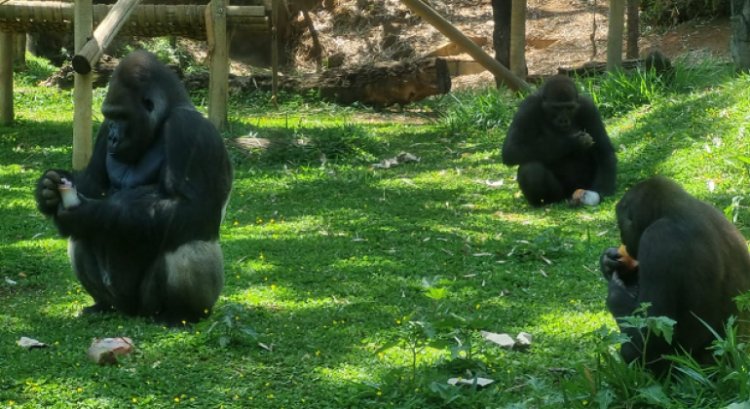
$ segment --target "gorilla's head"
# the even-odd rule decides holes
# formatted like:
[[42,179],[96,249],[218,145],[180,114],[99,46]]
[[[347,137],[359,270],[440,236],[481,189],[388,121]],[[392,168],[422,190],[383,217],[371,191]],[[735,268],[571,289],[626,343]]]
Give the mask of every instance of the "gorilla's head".
[[145,51],[135,51],[123,59],[113,73],[109,85],[109,89],[102,106],[102,112],[105,118],[104,126],[108,126],[108,152],[121,162],[136,163],[159,134],[159,130],[165,118],[169,115],[169,111],[179,106],[192,106],[186,91],[175,74],[163,64],[152,54]]
[[566,76],[562,75],[556,75],[545,81],[540,91],[542,99],[542,107],[547,121],[557,129],[564,132],[570,131],[574,122],[573,119],[579,107],[579,97],[577,88],[573,80]]
[[616,206],[616,215],[622,241],[626,246],[630,255],[634,258],[638,259],[638,248],[641,236],[646,229],[658,220],[667,217],[677,219],[689,213],[689,208],[694,200],[683,188],[670,179],[662,176],[656,176],[637,184],[624,194]]

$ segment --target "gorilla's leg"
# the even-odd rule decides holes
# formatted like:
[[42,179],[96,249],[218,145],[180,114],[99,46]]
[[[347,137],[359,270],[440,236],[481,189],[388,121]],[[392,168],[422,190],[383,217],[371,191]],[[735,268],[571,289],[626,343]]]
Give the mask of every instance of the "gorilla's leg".
[[106,286],[105,281],[108,277],[107,273],[102,269],[91,247],[93,244],[86,241],[69,239],[68,244],[68,254],[74,272],[88,294],[90,294],[94,300],[94,304],[83,309],[82,314],[86,314],[109,311],[113,310],[112,296]]
[[223,257],[218,241],[194,241],[182,245],[174,251],[165,254],[153,266],[141,285],[141,315],[157,316],[157,320],[176,325],[182,321],[194,322],[208,316],[221,291],[224,282]]
[[561,201],[566,198],[564,188],[554,173],[540,162],[530,162],[519,166],[517,176],[518,183],[524,195],[530,204],[534,206],[539,206],[550,203]]

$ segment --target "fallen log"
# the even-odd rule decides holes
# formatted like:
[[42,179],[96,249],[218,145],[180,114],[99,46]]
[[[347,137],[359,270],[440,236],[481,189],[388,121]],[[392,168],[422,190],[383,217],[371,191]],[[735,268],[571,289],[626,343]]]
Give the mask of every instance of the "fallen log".
[[[621,69],[626,70],[635,70],[639,69],[646,70],[654,69],[658,74],[668,78],[673,74],[673,67],[669,58],[657,49],[648,53],[643,59],[632,59],[622,60]],[[581,66],[572,68],[562,67],[558,67],[558,74],[581,77],[594,76],[607,72],[607,62],[587,62]]]
[[[286,91],[303,93],[312,90],[318,91],[323,99],[342,104],[351,104],[356,102],[377,107],[384,107],[398,104],[403,105],[423,99],[429,96],[448,93],[451,88],[451,80],[448,65],[443,58],[427,58],[415,61],[378,63],[351,69],[335,68],[320,74],[312,74],[295,77],[280,76],[279,81],[279,89]],[[231,94],[251,92],[259,90],[270,91],[272,86],[270,73],[251,76],[238,76],[230,74],[228,87]],[[207,71],[183,75],[179,67],[170,66],[183,81],[188,90],[208,88],[209,76]],[[117,59],[105,58],[94,67],[95,87],[106,86],[113,70],[117,65]],[[60,71],[46,80],[44,85],[70,89],[73,85],[73,74],[71,66],[64,66]]]
[[376,106],[405,105],[412,102],[418,101],[432,95],[443,94],[449,92],[451,87],[450,75],[446,61],[440,58],[428,58],[415,61],[379,63],[360,67],[352,71],[341,69],[330,70],[321,74],[321,80],[318,86],[322,97],[343,104],[350,104],[356,102]]

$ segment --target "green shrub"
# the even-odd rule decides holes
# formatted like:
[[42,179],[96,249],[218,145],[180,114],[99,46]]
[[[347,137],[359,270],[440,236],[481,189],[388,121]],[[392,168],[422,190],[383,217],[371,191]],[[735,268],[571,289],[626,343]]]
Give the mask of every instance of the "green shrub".
[[663,27],[673,25],[696,18],[707,18],[725,16],[729,15],[730,11],[730,4],[729,0],[643,0],[641,3],[641,20],[643,24]]

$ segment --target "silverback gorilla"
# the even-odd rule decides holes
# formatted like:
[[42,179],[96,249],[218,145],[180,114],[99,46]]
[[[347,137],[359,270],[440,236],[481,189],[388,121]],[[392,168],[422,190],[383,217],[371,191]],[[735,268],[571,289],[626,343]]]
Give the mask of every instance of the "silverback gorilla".
[[628,266],[622,253],[615,248],[606,249],[600,259],[601,270],[608,283],[607,307],[615,318],[632,315],[641,303],[651,303],[647,311],[649,316],[666,316],[676,321],[671,346],[660,336],[650,336],[645,346],[639,329],[621,327],[621,331],[630,337],[630,342],[622,344],[621,353],[625,361],[630,362],[642,357],[645,348],[645,364],[657,374],[664,373],[670,365],[661,356],[686,350],[700,363],[711,363],[711,354],[706,349],[715,338],[702,320],[718,333],[724,335],[724,324],[730,315],[738,315],[733,297],[750,290],[750,257],[745,240],[739,231],[715,208],[691,196],[673,181],[664,177],[654,177],[638,184],[628,191],[617,204],[616,213],[621,239],[626,251],[636,262]]
[[[232,170],[223,142],[215,127],[196,110],[175,74],[146,51],[136,51],[124,58],[114,72],[102,108],[104,120],[97,135],[92,160],[82,172],[75,173],[54,169],[46,171],[37,183],[35,195],[39,211],[52,218],[60,234],[69,238],[69,256],[76,276],[95,301],[84,313],[116,310],[129,315],[147,316],[166,323],[193,322],[209,314],[223,287],[223,256],[218,242],[220,225],[231,188]],[[65,179],[77,189],[80,205],[68,208],[63,205],[58,187]]]
[[531,205],[538,206],[570,199],[574,192],[579,189],[596,192],[599,197],[613,194],[615,190],[617,162],[613,147],[605,129],[598,109],[590,98],[579,94],[574,82],[568,76],[558,75],[548,79],[538,91],[528,96],[520,105],[510,125],[502,150],[502,162],[508,166],[518,165],[517,178],[521,190]]

